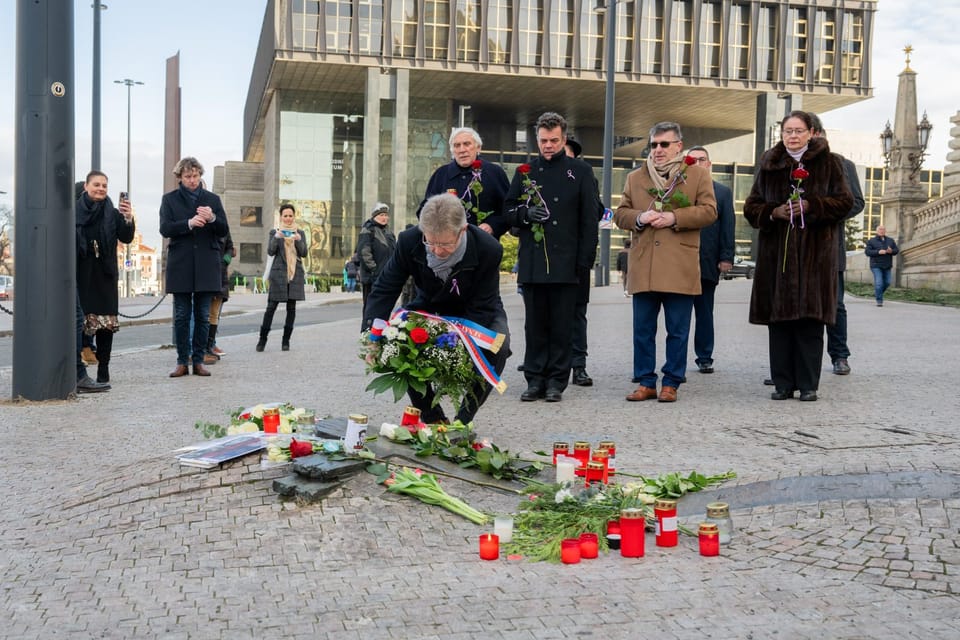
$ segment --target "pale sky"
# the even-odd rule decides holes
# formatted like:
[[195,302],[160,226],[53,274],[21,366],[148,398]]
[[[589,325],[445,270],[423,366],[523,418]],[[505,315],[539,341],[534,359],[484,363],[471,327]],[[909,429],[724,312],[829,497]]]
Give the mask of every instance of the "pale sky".
[[[110,178],[110,195],[115,199],[126,183],[127,88],[113,81],[128,78],[146,83],[132,88],[132,147],[131,194],[146,243],[159,246],[157,213],[163,186],[162,149],[165,60],[179,51],[181,56],[182,124],[182,154],[196,156],[205,166],[209,184],[214,167],[230,160],[242,160],[243,111],[265,5],[262,0],[200,0],[185,5],[139,0],[104,0],[109,8],[102,13],[101,168]],[[918,73],[918,116],[926,110],[933,127],[926,165],[930,168],[942,168],[946,163],[951,117],[960,110],[960,49],[953,30],[960,21],[960,0],[948,0],[936,3],[917,3],[900,0],[880,0],[874,32],[873,73],[874,99],[821,115],[827,130],[838,130],[877,145],[885,122],[893,119],[899,71],[904,69],[903,47],[909,43],[915,48],[910,67]],[[0,0],[0,91],[8,98],[0,102],[0,192],[0,203],[13,207],[14,176],[15,84],[16,33],[15,8],[19,0]],[[91,1],[75,1],[75,39],[76,177],[81,180],[90,168],[92,21]]]

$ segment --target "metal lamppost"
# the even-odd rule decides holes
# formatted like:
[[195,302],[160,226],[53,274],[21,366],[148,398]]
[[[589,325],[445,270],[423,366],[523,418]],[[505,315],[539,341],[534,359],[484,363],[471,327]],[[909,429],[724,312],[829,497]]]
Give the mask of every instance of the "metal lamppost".
[[[612,201],[613,147],[614,108],[616,37],[616,0],[598,0],[594,10],[598,13],[605,13],[606,19],[604,33],[606,41],[606,53],[605,68],[606,78],[604,116],[603,158],[602,179],[603,184],[602,199],[604,206],[610,206]],[[610,279],[610,259],[611,229],[605,228],[600,230],[600,269],[595,275],[595,286],[608,286]]]
[[107,5],[96,2],[92,4],[93,10],[93,38],[92,105],[91,150],[91,170],[101,170],[101,126],[101,102],[100,98],[101,80],[100,72],[101,68],[100,44],[101,40],[101,22],[100,17],[101,11],[108,9]]
[[[127,145],[126,190],[128,197],[131,192],[131,88],[135,85],[143,85],[143,82],[130,79],[113,81],[118,84],[124,84],[127,88]],[[131,254],[130,243],[126,245],[124,265],[125,275],[124,281],[125,283],[125,297],[131,297],[131,272],[129,264],[131,259]]]

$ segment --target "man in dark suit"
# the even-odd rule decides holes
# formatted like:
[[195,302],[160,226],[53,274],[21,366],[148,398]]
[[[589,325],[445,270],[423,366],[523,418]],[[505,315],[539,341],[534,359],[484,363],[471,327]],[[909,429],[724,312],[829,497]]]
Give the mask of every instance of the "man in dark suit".
[[[694,349],[699,373],[713,374],[714,326],[713,312],[714,308],[715,291],[721,276],[732,268],[735,251],[734,233],[735,229],[735,219],[733,197],[730,188],[714,180],[713,184],[717,207],[717,220],[700,230],[700,276],[702,293],[694,297],[694,309],[696,321],[694,337]],[[712,166],[708,152],[703,146],[693,146],[686,155],[696,159],[700,166],[710,171]]]
[[549,402],[559,402],[570,378],[572,356],[571,339],[580,277],[592,268],[596,254],[600,205],[596,182],[591,167],[581,160],[569,157],[565,153],[567,121],[557,113],[547,112],[539,116],[536,127],[539,155],[528,164],[522,164],[517,168],[505,201],[505,213],[519,235],[517,280],[524,292],[526,349],[523,366],[528,388],[521,395],[521,401],[534,401],[543,397]]
[[[174,329],[177,351],[177,366],[169,375],[174,378],[188,375],[188,365],[192,358],[193,375],[210,376],[203,362],[209,333],[209,311],[212,298],[221,290],[221,267],[222,253],[219,239],[229,234],[227,218],[219,197],[203,188],[201,180],[204,169],[195,158],[185,157],[179,161],[173,171],[179,182],[179,187],[163,196],[159,214],[161,235],[169,240],[166,268],[166,291],[174,295]],[[194,324],[192,346],[190,342],[190,320],[192,314]]]

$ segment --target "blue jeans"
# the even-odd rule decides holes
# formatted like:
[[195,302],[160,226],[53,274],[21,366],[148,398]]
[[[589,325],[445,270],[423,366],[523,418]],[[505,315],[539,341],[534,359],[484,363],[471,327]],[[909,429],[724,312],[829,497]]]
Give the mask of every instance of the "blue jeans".
[[[194,293],[174,293],[174,330],[177,353],[177,365],[186,365],[190,363],[192,357],[193,364],[202,364],[206,345],[209,333],[209,311],[214,292],[196,292]],[[190,326],[192,316],[194,326],[192,344],[190,338]]]
[[891,285],[892,268],[870,267],[874,277],[875,295],[876,300],[879,304],[883,302],[883,294]]
[[666,360],[662,369],[664,385],[678,387],[685,378],[690,325],[694,296],[682,294],[654,292],[633,294],[634,378],[639,379],[639,384],[655,389],[657,383],[656,362],[656,338],[659,312],[662,305],[667,336],[666,345]]

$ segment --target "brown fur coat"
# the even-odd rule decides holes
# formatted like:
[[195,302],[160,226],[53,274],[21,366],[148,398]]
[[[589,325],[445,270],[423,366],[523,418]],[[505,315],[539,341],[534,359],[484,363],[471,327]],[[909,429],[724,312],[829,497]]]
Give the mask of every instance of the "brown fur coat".
[[804,210],[804,228],[800,227],[799,215],[795,220],[795,227],[786,221],[770,219],[773,209],[787,202],[795,182],[790,175],[797,165],[781,142],[764,153],[750,194],[744,204],[744,215],[750,224],[758,230],[757,261],[748,320],[754,324],[766,324],[801,319],[813,319],[829,324],[835,323],[838,284],[837,225],[852,208],[853,198],[847,185],[839,157],[831,153],[825,138],[814,138],[800,161],[810,175],[802,181],[803,197],[809,204]]

